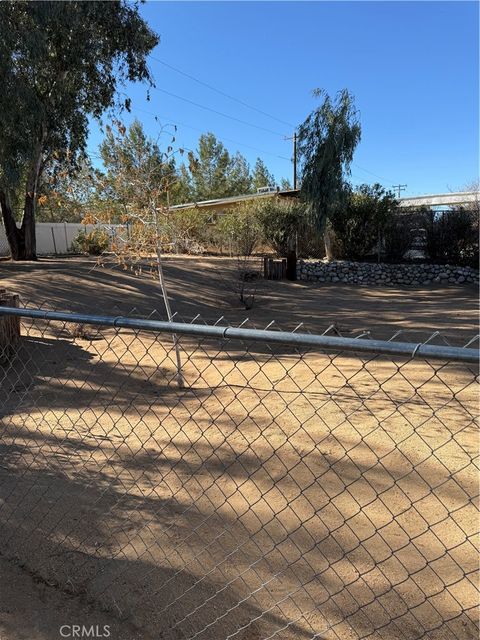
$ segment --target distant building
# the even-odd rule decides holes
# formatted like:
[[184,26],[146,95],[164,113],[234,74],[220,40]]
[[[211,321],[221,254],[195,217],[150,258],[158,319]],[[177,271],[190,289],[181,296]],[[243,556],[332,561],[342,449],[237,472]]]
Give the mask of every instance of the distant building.
[[193,202],[171,206],[169,210],[173,212],[188,209],[199,209],[209,211],[221,215],[231,209],[245,202],[252,201],[257,201],[274,197],[288,198],[289,197],[298,197],[300,190],[282,190],[274,189],[267,187],[259,193],[235,196],[224,198]]
[[[264,187],[254,194],[241,195],[224,198],[193,202],[171,206],[170,211],[195,208],[207,210],[221,214],[243,202],[254,201],[266,198],[279,197],[290,197],[297,198],[300,193],[300,189],[292,190],[279,190],[272,187]],[[442,194],[437,194],[400,198],[399,203],[400,208],[417,208],[425,206],[429,207],[466,205],[478,202],[480,198],[480,193],[471,191],[473,192],[461,192]]]

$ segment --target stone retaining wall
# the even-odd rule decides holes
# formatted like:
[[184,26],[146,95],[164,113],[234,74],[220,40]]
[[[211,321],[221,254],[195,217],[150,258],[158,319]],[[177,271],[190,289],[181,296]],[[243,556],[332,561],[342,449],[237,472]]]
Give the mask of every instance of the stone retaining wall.
[[478,283],[479,279],[479,272],[471,267],[457,267],[448,265],[406,264],[363,263],[348,261],[336,261],[328,263],[320,260],[299,260],[297,264],[297,279],[324,282],[337,282],[370,285],[405,285],[418,286],[433,283],[453,284]]

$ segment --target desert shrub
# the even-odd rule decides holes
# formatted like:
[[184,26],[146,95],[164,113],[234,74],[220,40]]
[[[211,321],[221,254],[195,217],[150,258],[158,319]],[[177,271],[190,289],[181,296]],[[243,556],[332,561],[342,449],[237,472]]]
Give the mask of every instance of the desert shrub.
[[383,259],[387,262],[397,263],[402,262],[407,251],[412,248],[416,234],[415,230],[423,227],[421,219],[418,214],[405,214],[398,212],[389,219],[383,231]]
[[450,210],[439,212],[430,210],[423,213],[422,217],[423,227],[426,232],[426,249],[430,261],[434,263],[448,263],[458,265],[467,265],[478,266],[479,248],[478,234],[479,230],[479,217],[476,211],[459,207]]
[[110,244],[110,237],[104,230],[95,229],[90,232],[80,231],[72,243],[72,249],[74,252],[87,253],[91,255],[100,255],[108,249]]
[[340,257],[347,259],[360,260],[379,251],[379,244],[385,229],[392,219],[397,203],[392,193],[384,190],[379,184],[369,185],[364,184],[347,194],[345,201],[334,210],[330,218],[331,225],[339,246]]
[[223,255],[225,253],[230,252],[231,246],[230,248],[231,240],[225,237],[225,235],[219,227],[218,220],[206,225],[202,233],[203,244],[206,250]]
[[208,225],[210,214],[196,209],[186,209],[169,213],[162,223],[164,233],[172,251],[176,253],[202,253],[204,249],[204,245],[207,238],[206,229]]
[[257,217],[255,207],[246,205],[242,205],[231,212],[226,213],[218,220],[217,225],[218,232],[223,239],[225,245],[230,247],[233,254],[239,256],[248,256],[252,255],[263,239],[262,229]]
[[253,209],[255,215],[261,228],[265,242],[280,256],[285,256],[299,240],[302,235],[308,236],[310,231],[306,231],[307,223],[305,205],[297,200],[291,198],[285,199],[276,197],[256,203]]

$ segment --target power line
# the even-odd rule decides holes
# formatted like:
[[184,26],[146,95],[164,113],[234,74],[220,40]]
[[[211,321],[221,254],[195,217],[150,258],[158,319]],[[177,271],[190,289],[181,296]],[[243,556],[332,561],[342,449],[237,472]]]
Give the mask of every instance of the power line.
[[[166,90],[154,87],[155,90],[166,94],[194,105],[222,116],[249,126],[277,135],[281,136],[285,139],[291,139],[279,133],[252,123],[242,120],[193,101],[189,99],[170,92]],[[226,141],[257,151],[257,152],[291,162],[291,158],[287,158],[232,139],[224,137],[221,138]],[[355,167],[380,179],[386,182],[393,182],[388,179],[366,169],[356,163],[352,163]],[[201,129],[192,126],[178,121],[170,123],[176,126],[179,125],[204,133]],[[152,116],[159,121],[157,114],[137,107],[136,110]],[[154,58],[167,66],[171,66],[158,59]],[[360,176],[352,176],[357,178],[361,180]]]
[[154,60],[168,68],[208,88],[213,91],[250,109],[290,127],[295,128],[292,124],[285,121],[242,100],[233,96],[198,78],[162,60],[153,56],[149,56]]
[[[277,117],[225,92],[210,84],[152,55],[151,58],[168,68],[206,87],[215,92],[259,113],[295,129],[298,128],[293,125]],[[154,87],[155,90],[160,91],[178,99],[180,99],[199,107],[213,112],[217,114],[270,133],[277,135],[283,135],[267,128],[256,125],[210,108],[178,95],[169,92],[165,90]],[[386,182],[392,183],[394,182],[355,163],[353,163],[357,168]],[[280,156],[274,156],[286,160],[288,159]],[[232,140],[235,144],[243,144]],[[194,129],[188,125],[182,125],[188,127]],[[260,151],[264,154],[269,152]],[[250,148],[255,150],[254,146]],[[242,146],[248,147],[247,144]]]
[[355,163],[352,163],[353,165],[359,169],[376,177],[384,181],[389,183],[393,183],[394,182],[390,180],[366,169],[362,167]]
[[[226,141],[248,148],[257,152],[290,162],[291,159],[244,143],[239,141],[228,138],[229,137],[220,136],[220,139]],[[177,120],[171,119],[167,116],[164,116],[165,119],[171,120],[171,124],[185,127],[201,133],[205,133],[205,131],[201,129]],[[138,107],[134,110],[140,112],[150,115],[158,120],[160,118],[154,113]]]
[[221,116],[251,127],[267,132],[276,136],[283,137],[283,134],[272,130],[235,117],[206,106],[179,95],[173,93],[166,90],[155,87],[154,86],[154,90],[176,98],[198,107],[203,109],[214,113]]

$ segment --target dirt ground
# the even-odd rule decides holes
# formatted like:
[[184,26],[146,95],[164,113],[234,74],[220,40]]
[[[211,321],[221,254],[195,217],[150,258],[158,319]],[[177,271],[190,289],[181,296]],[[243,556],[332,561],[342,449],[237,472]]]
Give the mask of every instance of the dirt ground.
[[9,562],[0,556],[1,595],[0,602],[0,639],[5,640],[55,640],[72,633],[74,625],[85,626],[88,631],[92,627],[101,634],[109,633],[112,640],[141,640],[142,636],[139,631],[112,615],[99,611],[97,607],[87,604],[77,597],[64,593],[54,586],[50,585],[37,576],[31,574],[23,567],[14,562]]
[[[178,389],[171,340],[150,335],[105,329],[78,334],[74,328],[56,323],[25,323],[18,355],[1,371],[0,400],[3,432],[0,471],[0,552],[51,587],[41,612],[35,595],[30,610],[14,595],[14,611],[28,629],[55,617],[61,599],[82,598],[70,606],[103,607],[123,621],[111,637],[128,640],[130,631],[157,639],[250,640],[311,638],[472,639],[478,636],[476,571],[478,567],[478,469],[477,391],[472,367],[309,353],[299,358],[294,350],[181,339],[185,387]],[[304,321],[309,330],[323,331],[333,322],[346,336],[368,328],[374,337],[389,337],[400,327],[414,340],[439,329],[452,344],[462,344],[475,333],[476,297],[472,288],[372,289],[281,282],[264,283],[257,303],[247,314],[258,327],[272,321],[286,330]],[[28,265],[0,264],[1,286],[19,292],[24,302],[104,314],[147,313],[160,306],[154,286],[147,278],[105,269],[91,271],[92,262],[77,259]],[[185,319],[217,320],[220,314],[236,325],[246,314],[231,297],[228,261],[171,258],[165,263],[175,311]],[[21,639],[22,625],[4,624],[2,640]]]
[[[165,257],[165,272],[174,311],[183,319],[190,320],[199,314],[207,321],[217,321],[221,315],[236,325],[248,317],[259,329],[274,321],[277,327],[292,330],[302,322],[309,331],[324,332],[333,322],[345,333],[365,329],[380,337],[389,337],[398,329],[413,331],[424,336],[438,330],[456,344],[478,333],[478,294],[476,285],[451,286],[435,285],[427,287],[365,287],[324,283],[259,281],[254,308],[246,310],[232,291],[236,282],[235,262],[225,258],[183,257]],[[66,259],[44,259],[36,263],[20,263],[0,262],[0,285],[20,294],[24,304],[47,305],[62,310],[74,310],[109,315],[128,314],[135,308],[141,314],[149,314],[156,308],[160,317],[166,317],[158,285],[146,272],[141,277],[116,268],[95,268],[96,259],[70,258]],[[261,264],[259,260],[251,266],[260,270]]]

